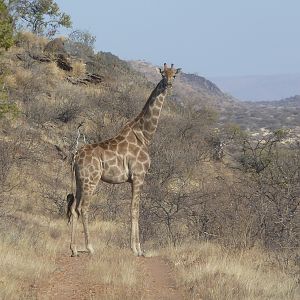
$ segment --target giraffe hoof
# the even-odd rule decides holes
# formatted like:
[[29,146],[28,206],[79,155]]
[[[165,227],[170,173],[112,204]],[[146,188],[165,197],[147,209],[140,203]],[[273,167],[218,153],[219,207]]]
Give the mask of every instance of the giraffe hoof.
[[139,256],[139,252],[135,250],[132,250],[135,257],[136,255],[138,257]]
[[133,251],[134,255],[137,257],[145,257],[144,253],[141,251]]
[[71,256],[72,257],[79,257],[79,254],[77,252],[76,254],[72,253]]
[[92,255],[94,254],[94,250],[92,246],[93,245],[88,244],[90,245],[87,245],[87,250],[91,256]]

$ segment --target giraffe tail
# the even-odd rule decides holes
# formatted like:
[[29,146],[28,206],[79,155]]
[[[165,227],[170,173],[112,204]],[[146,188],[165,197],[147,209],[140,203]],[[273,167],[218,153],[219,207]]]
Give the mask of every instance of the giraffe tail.
[[74,194],[72,193],[71,193],[67,195],[67,211],[68,225],[70,222],[72,214],[71,209],[71,208],[75,200]]
[[69,224],[71,219],[72,213],[71,209],[73,204],[75,200],[74,191],[74,179],[75,175],[74,160],[72,163],[72,168],[71,187],[72,192],[67,195],[67,212],[68,224]]

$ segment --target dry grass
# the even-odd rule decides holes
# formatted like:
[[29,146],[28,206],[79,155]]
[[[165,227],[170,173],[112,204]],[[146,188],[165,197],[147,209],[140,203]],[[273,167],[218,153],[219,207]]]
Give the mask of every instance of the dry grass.
[[51,62],[51,63],[46,64],[44,68],[44,73],[46,76],[46,78],[52,79],[52,82],[56,80],[60,80],[64,79],[65,75],[65,72],[61,69],[59,68],[55,62]]
[[17,81],[15,75],[11,74],[10,74],[6,76],[5,77],[3,80],[4,83],[7,87],[12,88],[16,88],[17,86]]
[[138,284],[136,258],[135,258],[127,245],[128,241],[128,229],[124,225],[111,222],[93,222],[91,229],[92,235],[98,237],[93,239],[93,245],[96,251],[93,259],[88,266],[88,269],[92,280],[117,287],[122,287],[126,289],[134,288]]
[[123,224],[119,224],[112,222],[93,222],[91,228],[91,232],[93,237],[93,246],[95,250],[95,253],[88,265],[89,280],[107,287],[109,299],[140,299],[140,295],[142,294],[142,284],[139,280],[137,263],[136,259],[132,254],[127,244],[128,242],[128,228]]
[[23,31],[18,34],[18,41],[22,44],[24,48],[28,48],[30,49],[34,48],[36,49],[43,50],[45,46],[49,41],[46,37],[41,36],[37,36],[34,34],[30,32]]
[[39,280],[54,270],[54,260],[58,246],[61,243],[57,237],[53,237],[51,224],[47,222],[41,217],[34,217],[30,215],[22,214],[12,216],[7,216],[1,219],[0,225],[1,227],[0,249],[1,253],[0,262],[0,299],[19,299],[30,296],[31,291]]
[[185,245],[175,248],[169,248],[164,250],[164,254],[174,263],[178,272],[178,285],[184,289],[186,294],[189,299],[280,299],[296,299],[299,294],[299,289],[297,289],[297,278],[291,274],[284,271],[275,263],[270,261],[270,257],[263,251],[259,249],[255,249],[241,251],[234,253],[217,245],[209,243],[195,244],[189,245]]
[[86,65],[85,63],[81,61],[75,60],[76,61],[72,62],[72,67],[73,67],[72,71],[72,75],[76,77],[83,77],[81,76],[85,75],[86,71]]
[[27,70],[22,68],[18,68],[15,73],[14,76],[14,81],[16,85],[16,86],[20,86],[20,85],[24,86],[26,85],[34,79],[31,71],[27,69]]
[[[66,252],[69,239],[69,228],[66,223],[66,219],[61,219],[51,220],[40,215],[35,215],[18,212],[12,216],[8,216],[0,220],[0,229],[3,233],[0,239],[0,249],[1,253],[0,262],[0,299],[30,299],[36,297],[36,290],[47,276],[51,279],[51,273],[57,268],[56,259],[62,252],[61,246]],[[91,224],[91,232],[96,252],[87,265],[86,280],[93,285],[100,286],[104,294],[110,299],[141,299],[142,287],[138,276],[136,259],[132,254],[128,247],[127,229],[124,225],[111,222],[95,222]],[[78,242],[83,244],[83,239]],[[79,228],[79,236],[81,232]]]

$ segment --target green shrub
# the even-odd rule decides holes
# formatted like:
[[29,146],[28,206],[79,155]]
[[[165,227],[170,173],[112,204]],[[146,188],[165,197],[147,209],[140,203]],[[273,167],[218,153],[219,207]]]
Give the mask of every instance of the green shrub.
[[8,12],[6,5],[3,2],[3,0],[0,0],[0,48],[4,48],[6,50],[12,46],[14,42],[13,35],[13,21],[11,17]]
[[13,116],[13,117],[17,117],[19,115],[20,111],[16,104],[14,103],[2,102],[4,103],[0,103],[0,117],[1,119],[4,115],[9,114]]

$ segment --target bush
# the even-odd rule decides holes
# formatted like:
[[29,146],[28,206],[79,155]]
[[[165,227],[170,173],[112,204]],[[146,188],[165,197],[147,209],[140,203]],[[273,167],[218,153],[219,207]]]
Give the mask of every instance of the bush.
[[94,50],[93,52],[95,41],[96,41],[96,37],[92,35],[87,31],[75,30],[69,34],[68,39],[65,44],[66,48],[66,49],[71,55],[79,57],[86,59],[89,56],[94,54]]
[[0,103],[0,119],[6,115],[11,115],[13,117],[17,117],[19,115],[20,111],[16,104],[15,103],[11,103],[5,102],[4,103]]
[[38,35],[42,35],[53,36],[57,33],[59,27],[61,26],[69,28],[71,25],[71,20],[70,16],[65,13],[61,12],[56,2],[52,0],[22,0],[18,1],[9,1],[9,8],[14,16],[14,22],[21,27],[29,29],[32,32]]
[[[18,116],[20,112],[20,111],[16,103],[14,103],[8,100],[8,93],[6,89],[4,84],[2,85],[2,89],[0,92],[0,119],[4,117],[5,116],[10,116],[14,118]],[[2,82],[2,77],[1,80]]]
[[13,33],[13,20],[11,16],[9,14],[6,6],[3,1],[4,0],[0,0],[0,48],[4,48],[6,50],[12,46],[14,42]]

